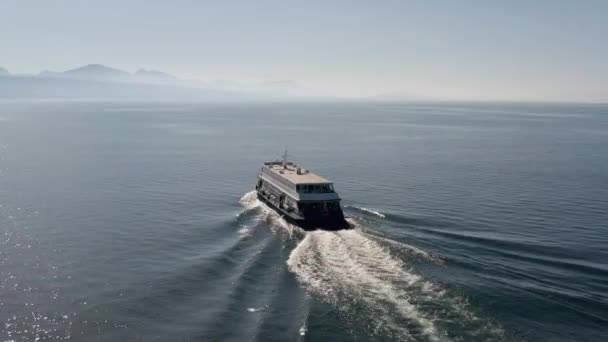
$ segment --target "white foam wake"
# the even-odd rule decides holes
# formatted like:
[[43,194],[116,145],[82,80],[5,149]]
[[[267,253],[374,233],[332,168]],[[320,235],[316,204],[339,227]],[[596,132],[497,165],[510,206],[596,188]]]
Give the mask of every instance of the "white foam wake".
[[363,207],[354,207],[358,209],[374,215],[383,218],[385,218],[385,215],[378,211],[377,210]]
[[246,211],[254,209],[262,204],[262,202],[257,198],[257,194],[256,191],[251,191],[243,195],[239,201],[239,203],[243,206]]
[[[280,215],[258,199],[256,191],[250,191],[243,196],[239,201],[244,208],[244,209],[239,215],[252,210],[256,210],[258,212],[257,221],[268,221],[271,229],[274,233],[283,234],[287,234],[288,238],[293,238],[294,234],[300,232],[299,228],[289,223]],[[243,231],[244,232],[242,228],[239,232],[240,235]]]
[[437,265],[441,266],[445,266],[445,262],[439,257],[431,254],[423,250],[411,245],[397,241],[374,235],[368,234],[364,234],[369,238],[384,242],[385,243],[414,256],[425,259]]
[[299,329],[299,332],[300,336],[305,336],[307,331],[307,327],[305,322]]
[[[419,276],[407,270],[405,265],[399,260],[391,256],[389,252],[377,242],[367,237],[357,230],[334,232],[321,231],[309,232],[301,243],[293,250],[287,263],[289,268],[310,291],[331,303],[349,306],[340,298],[347,297],[361,303],[371,311],[370,319],[374,321],[374,329],[389,330],[406,340],[419,338],[421,334],[428,340],[441,340],[441,336],[431,317],[423,313],[410,299],[410,289],[428,287],[427,292],[434,292],[433,288],[428,286]],[[406,325],[399,324],[406,320]]]
[[[417,341],[447,341],[446,328],[455,322],[472,322],[463,336],[485,336],[493,338],[502,334],[501,328],[476,317],[462,297],[448,296],[445,290],[412,271],[405,262],[408,256],[419,257],[444,265],[442,260],[419,248],[383,237],[361,226],[356,221],[348,220],[356,229],[333,232],[325,231],[305,232],[285,221],[281,216],[258,199],[255,190],[244,195],[240,201],[246,211],[255,210],[257,221],[267,221],[272,232],[293,241],[294,237],[303,238],[291,253],[287,263],[289,269],[310,293],[346,312],[347,318],[360,319],[361,313],[368,321],[363,324],[373,333],[382,336],[392,336],[394,340]],[[308,328],[305,320],[299,332],[304,337]],[[242,229],[238,232],[243,236],[249,236],[249,231]]]
[[[418,341],[448,341],[447,332],[457,324],[457,331],[451,331],[450,335],[461,340],[475,339],[504,340],[504,330],[492,321],[483,319],[475,315],[464,298],[456,295],[449,295],[446,290],[415,273],[403,260],[403,256],[395,257],[386,243],[391,240],[367,235],[358,229],[334,232],[322,231],[308,232],[304,238],[291,253],[287,263],[289,268],[308,291],[322,300],[334,305],[354,320],[362,320],[371,333],[386,337],[391,336],[393,340]],[[426,252],[404,244],[418,253],[426,254]],[[352,322],[360,326],[362,321]]]
[[440,266],[444,266],[445,262],[441,258],[423,250],[417,247],[401,242],[390,239],[383,236],[384,234],[361,225],[358,221],[352,218],[346,219],[352,226],[360,231],[360,233],[371,239],[378,241],[411,255],[427,260],[435,264]]
[[262,305],[264,306],[256,307],[251,307],[247,308],[247,311],[253,313],[254,313],[267,310],[269,307],[269,305]]
[[237,232],[239,239],[245,239],[251,237],[252,233],[252,229],[246,226],[242,226],[242,228],[237,231]]
[[[244,195],[240,198],[239,202],[243,208],[240,212],[235,215],[238,217],[240,217],[254,210],[262,205],[262,203],[257,197],[256,191],[250,191]],[[263,219],[260,215],[256,215],[253,220],[253,222],[247,220],[243,223],[239,224],[240,229],[237,232],[239,240],[243,240],[248,238],[252,236],[254,229],[256,223]]]

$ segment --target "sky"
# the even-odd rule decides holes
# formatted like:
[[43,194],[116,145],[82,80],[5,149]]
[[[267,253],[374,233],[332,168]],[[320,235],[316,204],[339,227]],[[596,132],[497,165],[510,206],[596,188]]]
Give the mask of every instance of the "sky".
[[65,1],[0,0],[0,65],[13,73],[36,73],[44,69],[61,71],[92,63],[98,63],[130,71],[142,68],[162,70],[182,78],[210,81],[219,80],[241,82],[291,80],[316,94],[354,98],[471,100],[608,102],[608,1],[466,1],[360,1],[354,0],[258,1],[131,1],[127,0]]

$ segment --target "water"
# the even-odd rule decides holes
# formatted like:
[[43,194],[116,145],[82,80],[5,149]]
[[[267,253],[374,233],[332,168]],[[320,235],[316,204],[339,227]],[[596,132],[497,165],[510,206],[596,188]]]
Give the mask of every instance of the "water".
[[[443,104],[201,104],[6,102],[0,104],[0,341],[62,340],[93,341],[143,340],[148,341],[287,341],[520,341],[606,341],[608,337],[608,107],[603,105]],[[279,156],[285,147],[306,166],[334,180],[355,231],[305,233],[287,223],[256,200],[251,191],[261,162]]]

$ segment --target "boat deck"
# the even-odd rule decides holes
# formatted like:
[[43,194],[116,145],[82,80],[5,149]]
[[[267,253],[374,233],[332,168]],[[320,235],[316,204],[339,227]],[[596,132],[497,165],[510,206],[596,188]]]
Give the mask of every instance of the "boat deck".
[[284,168],[282,164],[278,163],[265,163],[265,166],[269,168],[272,172],[294,184],[328,184],[332,182],[322,177],[307,170],[305,173],[303,172],[298,173],[297,169],[298,167],[290,163]]

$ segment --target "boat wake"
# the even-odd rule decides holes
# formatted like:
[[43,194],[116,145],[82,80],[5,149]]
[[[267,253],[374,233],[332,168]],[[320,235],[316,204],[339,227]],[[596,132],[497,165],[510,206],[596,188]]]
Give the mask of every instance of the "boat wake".
[[439,341],[476,339],[504,340],[503,330],[496,324],[479,318],[472,311],[464,298],[452,295],[441,286],[426,279],[411,268],[407,262],[410,257],[421,258],[443,266],[442,260],[421,249],[375,234],[355,220],[350,220],[355,229],[338,231],[316,231],[293,234],[299,229],[281,219],[278,215],[255,198],[255,192],[250,192],[240,200],[244,207],[258,210],[260,217],[267,219],[274,233],[286,234],[297,244],[291,252],[287,261],[288,269],[312,296],[336,308],[352,329],[351,333],[358,334],[355,330],[365,328],[365,333],[373,336],[403,341]]
[[305,238],[292,252],[287,263],[289,268],[305,286],[309,291],[323,300],[337,306],[346,311],[357,310],[357,306],[366,311],[366,315],[374,320],[372,330],[383,330],[381,336],[387,333],[410,340],[424,336],[432,340],[440,340],[440,334],[431,317],[424,314],[410,301],[411,290],[426,287],[426,292],[436,296],[440,295],[417,275],[408,271],[403,263],[393,258],[377,243],[355,230],[334,232],[320,231],[307,233]]
[[256,222],[266,221],[269,225],[273,233],[285,236],[290,239],[304,234],[304,231],[298,227],[289,223],[280,215],[258,199],[256,191],[250,191],[243,196],[239,201],[243,207],[243,210],[237,216],[244,215],[251,212],[256,212]]
[[364,207],[350,206],[347,207],[350,208],[351,208],[356,210],[362,212],[369,214],[374,215],[381,218],[385,218],[386,216],[378,210]]
[[309,292],[325,302],[330,303],[351,317],[353,325],[366,324],[371,334],[404,341],[445,341],[458,336],[465,339],[484,339],[501,340],[503,335],[502,329],[494,324],[480,319],[470,310],[465,300],[456,296],[451,296],[440,286],[432,283],[413,271],[405,262],[391,254],[390,250],[378,241],[355,229],[335,232],[323,231],[308,232],[305,237],[292,252],[287,262],[289,268]]
[[250,211],[262,205],[262,202],[257,198],[257,194],[256,191],[251,191],[242,196],[239,202],[244,208],[245,209],[238,214],[239,215],[240,215],[248,211]]
[[402,253],[399,254],[405,254],[431,262],[436,265],[441,266],[445,266],[445,262],[438,256],[432,254],[417,247],[401,242],[384,237],[381,233],[375,231],[361,226],[360,223],[354,220],[350,219],[349,222],[354,228],[359,230],[364,235],[368,238],[376,241],[390,249],[394,249]]

